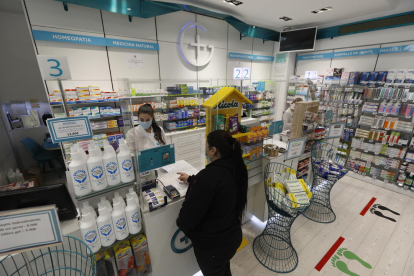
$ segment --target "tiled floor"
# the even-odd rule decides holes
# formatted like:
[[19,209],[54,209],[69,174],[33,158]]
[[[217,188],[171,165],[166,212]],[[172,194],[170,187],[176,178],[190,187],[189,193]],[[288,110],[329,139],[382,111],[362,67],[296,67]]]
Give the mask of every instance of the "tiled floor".
[[[337,217],[333,223],[327,224],[316,223],[302,216],[298,217],[291,228],[292,243],[299,256],[299,264],[294,272],[279,275],[314,276],[322,275],[327,276],[351,275],[356,276],[379,276],[383,275],[394,276],[414,276],[414,198],[410,197],[346,176],[334,185],[331,196],[332,205]],[[236,254],[231,263],[232,272],[234,276],[255,276],[278,275],[262,266],[255,258],[252,248],[253,239],[264,229],[266,224],[254,219],[243,225],[244,236],[250,243]],[[333,255],[335,259],[330,258],[319,272],[315,267],[341,236],[345,239],[339,248],[346,248],[347,253],[340,254],[335,250]],[[384,206],[401,215],[396,215],[381,207],[376,210],[392,219],[390,220],[376,215],[368,211],[363,217],[360,213],[373,197],[377,198],[374,203]]]

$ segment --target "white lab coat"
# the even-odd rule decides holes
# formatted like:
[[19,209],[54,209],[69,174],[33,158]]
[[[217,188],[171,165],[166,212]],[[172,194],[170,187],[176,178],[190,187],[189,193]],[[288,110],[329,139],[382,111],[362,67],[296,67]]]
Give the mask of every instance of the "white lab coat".
[[283,117],[283,123],[284,121],[283,131],[287,130],[291,130],[293,122],[293,111],[291,111],[290,107],[284,112]]
[[[155,139],[154,134],[152,127],[151,128],[151,133],[146,132],[144,128],[143,128],[138,125],[139,126],[135,127],[127,132],[126,137],[126,141],[129,148],[131,152],[137,151],[141,151],[161,146],[163,146]],[[161,135],[162,139],[166,144],[167,142],[165,134],[165,133],[162,127],[160,127],[161,129]]]

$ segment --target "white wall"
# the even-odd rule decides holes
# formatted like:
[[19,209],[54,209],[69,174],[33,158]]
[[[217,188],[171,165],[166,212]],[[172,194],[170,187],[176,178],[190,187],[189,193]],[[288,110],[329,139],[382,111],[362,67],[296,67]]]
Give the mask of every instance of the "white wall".
[[[153,51],[66,43],[43,41],[36,41],[39,54],[61,55],[67,56],[72,75],[73,81],[64,81],[64,88],[73,88],[80,85],[98,85],[104,90],[118,90],[118,78],[127,78],[138,81],[147,80],[155,80],[158,84],[135,84],[134,87],[149,88],[162,88],[175,83],[174,80],[186,80],[209,79],[209,83],[202,84],[202,86],[211,86],[233,84],[233,69],[240,61],[243,66],[250,67],[252,80],[268,80],[271,76],[271,62],[228,59],[228,51],[262,55],[273,55],[274,42],[245,37],[240,40],[240,33],[225,21],[205,16],[182,11],[147,19],[132,17],[132,23],[128,21],[128,16],[70,4],[67,13],[63,8],[61,2],[50,0],[25,0],[32,29],[58,32],[148,42],[159,43],[160,51]],[[200,36],[203,43],[215,46],[215,53],[210,63],[202,67],[196,67],[185,62],[178,51],[178,38],[181,29],[187,22],[195,21],[201,24],[207,29],[206,33],[197,28],[192,28],[188,30],[184,40],[185,47],[191,57],[196,59],[195,47],[189,46],[194,40],[196,33]],[[145,60],[145,68],[127,68],[125,53],[134,53],[142,55]],[[56,83],[48,83],[49,89],[57,89]],[[204,59],[202,54],[196,58]]]

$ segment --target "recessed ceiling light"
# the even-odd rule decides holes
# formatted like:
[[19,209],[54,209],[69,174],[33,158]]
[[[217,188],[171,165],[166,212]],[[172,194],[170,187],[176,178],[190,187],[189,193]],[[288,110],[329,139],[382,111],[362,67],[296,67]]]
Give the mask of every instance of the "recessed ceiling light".
[[310,12],[316,14],[323,12],[328,11],[333,9],[333,7],[330,6],[320,9],[312,11]]
[[293,19],[286,16],[278,18],[285,21],[289,21]]
[[236,6],[243,4],[243,2],[236,0],[223,0],[224,3],[227,3],[231,5]]
[[131,8],[127,8],[127,10],[133,10]]

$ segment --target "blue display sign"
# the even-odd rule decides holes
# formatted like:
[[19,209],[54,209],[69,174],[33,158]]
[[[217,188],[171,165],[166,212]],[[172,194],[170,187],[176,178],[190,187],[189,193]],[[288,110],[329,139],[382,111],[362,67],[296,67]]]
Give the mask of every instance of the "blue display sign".
[[332,121],[333,115],[333,110],[327,110],[325,116],[325,122],[328,123]]
[[32,33],[35,40],[53,41],[58,42],[75,43],[80,44],[97,45],[102,46],[106,46],[106,38],[80,35],[70,34],[65,33],[49,32],[45,31],[33,30]]
[[382,48],[377,48],[365,49],[349,51],[329,53],[317,54],[303,55],[297,56],[297,60],[308,60],[321,59],[338,58],[342,57],[361,56],[365,55],[386,54],[397,53],[410,52],[414,52],[414,45],[404,45],[402,46],[398,46]]
[[246,54],[229,52],[229,58],[244,59],[250,60],[267,61],[274,61],[274,57],[272,56],[255,55],[251,54]]
[[76,116],[78,117],[61,118],[57,118],[49,119],[46,121],[53,143],[56,143],[69,141],[83,139],[92,138],[93,135],[88,116]]
[[117,39],[112,39],[100,37],[88,36],[62,33],[33,30],[32,32],[34,40],[39,40],[59,42],[73,43],[82,44],[104,46],[130,48],[149,50],[159,50],[159,44],[155,43],[142,42]]
[[269,128],[269,134],[272,135],[278,134],[282,132],[283,130],[283,128],[284,124],[282,120],[280,121],[278,121],[272,122]]
[[137,152],[137,156],[139,167],[139,172],[144,172],[162,167],[168,165],[175,163],[175,155],[174,144],[169,144],[171,145],[167,145],[146,150]]
[[139,42],[135,41],[131,41],[116,39],[106,39],[107,43],[107,46],[114,47],[118,47],[131,48],[149,50],[159,50],[159,46],[157,43]]

